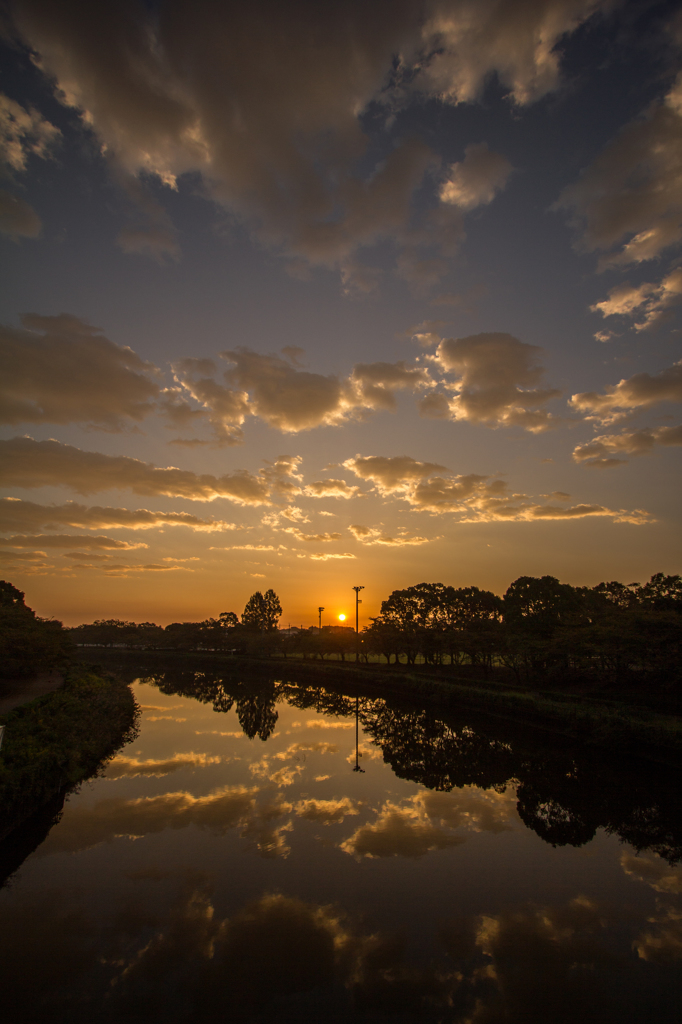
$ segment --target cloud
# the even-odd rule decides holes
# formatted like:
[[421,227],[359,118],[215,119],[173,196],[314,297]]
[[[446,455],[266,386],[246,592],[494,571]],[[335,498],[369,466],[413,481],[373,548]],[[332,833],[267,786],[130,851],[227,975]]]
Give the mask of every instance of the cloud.
[[682,914],[676,908],[668,907],[649,919],[649,923],[654,926],[640,934],[632,945],[641,959],[657,964],[668,965],[679,962],[682,958]]
[[354,724],[351,722],[341,721],[343,722],[334,722],[324,719],[310,719],[305,722],[307,728],[317,728],[325,730],[348,729],[354,728]]
[[59,830],[54,830],[40,849],[41,856],[59,852],[76,852],[119,837],[136,837],[160,832],[167,828],[182,829],[192,824],[222,836],[232,828],[245,823],[255,810],[258,789],[241,786],[233,786],[214,790],[204,796],[196,797],[187,792],[181,791],[131,799],[116,797],[104,799],[90,807],[68,806],[64,813]]
[[301,764],[293,765],[288,765],[277,769],[272,763],[269,756],[265,755],[260,761],[254,762],[249,766],[249,770],[254,776],[268,781],[279,787],[285,787],[291,785],[296,781],[298,776],[303,772],[305,766]]
[[302,509],[296,506],[289,506],[285,508],[264,515],[261,521],[265,525],[276,527],[279,525],[281,517],[290,522],[307,523],[311,521]]
[[650,855],[635,855],[624,852],[621,856],[620,863],[625,873],[632,878],[647,884],[657,892],[664,894],[682,895],[682,865],[670,865],[664,859]]
[[[177,391],[169,388],[165,402],[166,414],[173,425],[183,426],[193,418],[206,415],[219,440],[227,444],[239,444],[243,439],[242,425],[250,410],[247,392],[226,388],[212,378],[218,370],[212,360],[188,358],[173,363],[174,378],[180,387]],[[204,408],[199,410],[193,409],[182,397],[182,388]]]
[[154,367],[141,359],[129,348],[116,345],[101,334],[100,330],[68,314],[46,317],[33,314],[22,317],[23,329],[0,326],[0,357],[4,368],[0,394],[0,422],[8,424],[29,423],[83,423],[114,431],[122,430],[127,423],[141,421],[152,409],[160,388],[153,378]]
[[445,385],[453,396],[437,398],[428,395],[422,404],[422,414],[440,417],[444,415],[456,420],[460,419],[492,426],[520,426],[532,432],[544,431],[552,425],[552,417],[542,406],[550,399],[558,396],[560,392],[554,389],[541,389],[533,387],[541,382],[544,370],[536,361],[540,351],[539,347],[527,344],[506,333],[484,333],[457,339],[442,339],[432,360],[446,373],[458,375],[458,383]]
[[466,211],[491,203],[498,192],[503,190],[512,171],[512,167],[508,160],[500,154],[490,151],[485,143],[467,145],[464,158],[463,162],[451,164],[447,172],[447,177],[441,185],[439,195],[441,202],[456,206]]
[[640,524],[652,521],[647,513],[640,510],[613,510],[603,506],[582,504],[569,507],[542,505],[523,494],[510,493],[509,486],[505,481],[478,474],[472,474],[443,477],[436,472],[446,468],[437,464],[422,462],[406,457],[358,456],[344,464],[359,476],[373,481],[379,493],[383,495],[395,494],[405,500],[415,509],[438,514],[453,513],[459,522],[530,521],[541,519],[573,519],[591,517],[612,517],[615,521]]
[[106,767],[105,777],[111,779],[143,776],[148,777],[158,777],[166,775],[183,768],[201,768],[220,763],[224,759],[220,756],[211,756],[204,753],[190,753],[176,754],[169,758],[161,759],[141,759],[119,755],[113,758]]
[[355,559],[357,556],[351,553],[339,553],[317,552],[307,556],[313,560],[322,561],[344,559]]
[[0,188],[0,232],[16,240],[20,237],[36,238],[40,235],[42,228],[42,223],[36,211],[24,200]]
[[369,294],[376,291],[383,273],[381,269],[364,265],[352,260],[346,260],[340,267],[341,280],[343,293],[348,296]]
[[413,326],[406,331],[403,336],[410,338],[422,347],[427,348],[437,344],[442,340],[440,332],[447,322],[440,320],[426,320]]
[[298,740],[288,746],[285,750],[273,755],[273,759],[284,760],[292,758],[298,759],[297,755],[301,752],[308,752],[324,754],[329,753],[338,753],[339,747],[335,744],[322,741],[310,740]]
[[651,283],[643,283],[636,287],[626,283],[612,288],[608,294],[608,298],[591,306],[591,311],[601,313],[603,317],[619,316],[628,317],[635,320],[633,325],[635,330],[640,331],[650,330],[668,319],[671,309],[682,301],[682,267],[674,270],[657,284]]
[[415,806],[399,806],[387,800],[373,821],[360,826],[340,847],[345,852],[357,857],[380,858],[399,856],[417,859],[432,851],[462,845],[464,838],[433,822]]
[[262,480],[243,470],[218,477],[175,468],[160,468],[133,458],[107,455],[83,450],[54,440],[36,441],[28,437],[16,437],[0,443],[0,485],[30,488],[49,486],[66,486],[83,495],[114,489],[129,489],[140,495],[180,497],[202,501],[223,497],[240,504],[262,505],[268,503],[267,487]]
[[408,456],[389,457],[356,455],[342,464],[361,479],[374,483],[381,494],[388,494],[407,490],[414,481],[420,480],[438,471],[445,471],[446,467],[436,463],[420,462]]
[[[264,459],[264,467],[260,472],[261,478],[266,481],[272,493],[288,498],[291,498],[301,493],[302,475],[297,471],[303,459],[299,456],[292,456],[282,455],[272,461]],[[285,515],[285,511],[280,514]]]
[[24,548],[57,548],[105,550],[131,550],[149,547],[144,542],[132,543],[100,536],[86,535],[74,535],[43,534],[34,536],[18,535],[6,538],[0,538],[0,545],[5,547]]
[[582,228],[581,244],[585,250],[602,252],[600,267],[635,264],[658,257],[668,247],[682,241],[682,177],[678,171],[682,154],[682,73],[663,101],[653,105],[640,117],[629,123],[606,147],[575,183],[564,189],[555,207],[571,211],[576,225]]
[[0,162],[12,171],[18,172],[25,171],[30,157],[35,156],[45,159],[50,156],[55,145],[61,136],[61,132],[33,108],[25,108],[4,94],[0,94]]
[[348,485],[343,479],[328,478],[324,480],[311,482],[305,486],[305,494],[310,497],[321,498],[329,497],[349,499],[355,497],[359,490],[357,486]]
[[481,915],[475,929],[475,945],[489,960],[488,975],[495,983],[504,1008],[504,1017],[510,1020],[576,1020],[587,1002],[595,1019],[608,1019],[615,1012],[615,1019],[628,1015],[627,996],[615,1006],[614,999],[615,968],[624,966],[628,961],[615,958],[609,935],[621,924],[616,915],[587,897],[580,895],[560,905],[512,907],[495,916]]
[[622,379],[617,385],[609,387],[602,393],[588,392],[572,395],[568,405],[588,419],[592,419],[604,424],[608,424],[621,420],[627,411],[636,409],[649,408],[661,402],[682,402],[682,360],[652,376],[646,372],[639,373],[628,379]]
[[326,376],[297,369],[287,361],[275,355],[260,355],[245,349],[222,353],[234,366],[224,374],[230,384],[250,393],[249,411],[274,428],[286,432],[295,432],[340,422],[354,404],[350,389],[333,376]]
[[148,529],[166,526],[185,526],[197,532],[227,531],[236,529],[235,524],[219,520],[206,520],[185,512],[159,512],[143,509],[131,510],[123,508],[101,507],[89,507],[73,502],[57,505],[43,505],[15,498],[0,498],[0,532],[43,529],[54,530],[64,526],[86,529],[109,529],[114,528],[137,529]]
[[315,543],[336,541],[342,539],[342,534],[338,533],[327,533],[307,534],[295,527],[284,528],[284,532],[289,533],[296,537],[299,541]]
[[[449,269],[449,264],[445,259],[438,257],[424,257],[415,248],[406,250],[397,258],[396,271],[398,276],[409,283],[413,294],[419,297],[426,295],[445,275]],[[465,238],[462,224],[458,233],[458,242]],[[422,241],[426,244],[428,236],[424,236]],[[453,241],[450,248],[454,248]]]
[[610,3],[597,0],[543,0],[537,3],[520,5],[512,1],[505,3],[436,3],[422,31],[424,39],[437,41],[438,48],[417,80],[417,86],[451,104],[468,103],[481,98],[488,82],[495,75],[516,105],[523,106],[536,101],[558,87],[560,80],[560,52],[557,45],[562,37],[571,33],[598,11],[609,9]]
[[[162,394],[163,409],[173,425],[181,426],[198,415],[207,417],[219,441],[230,444],[240,443],[243,438],[242,426],[249,415],[284,433],[294,433],[323,426],[339,425],[354,417],[363,417],[370,410],[396,410],[395,391],[407,389],[413,390],[433,386],[428,373],[423,367],[407,365],[404,361],[357,364],[348,378],[314,373],[300,368],[300,349],[288,346],[287,359],[275,354],[265,355],[243,348],[220,353],[232,365],[223,374],[226,386],[215,380],[218,367],[209,359],[185,359],[172,364],[177,388],[167,389]],[[196,410],[182,397],[181,388],[203,408]]]
[[420,367],[408,367],[403,360],[395,363],[380,362],[369,364],[358,364],[353,368],[352,379],[357,385],[360,398],[363,404],[370,408],[394,410],[396,406],[394,392],[405,388],[414,389],[426,386],[431,386],[432,382],[426,370]]
[[619,434],[601,435],[576,447],[573,452],[573,459],[577,462],[599,468],[609,468],[624,464],[628,460],[622,456],[636,456],[650,453],[655,446],[682,446],[682,425],[673,427],[645,428],[633,431],[624,431]]
[[347,816],[359,814],[358,804],[347,797],[331,800],[317,800],[312,798],[299,801],[294,807],[296,814],[305,819],[324,824],[334,824],[342,822]]
[[361,525],[351,525],[348,528],[356,540],[363,544],[372,545],[395,546],[393,547],[419,545],[430,542],[430,538],[411,535],[399,531],[397,536],[390,536],[384,533],[380,529],[372,528]]
[[[419,138],[383,138],[380,152],[372,156],[363,115],[371,103],[390,110],[427,97],[455,104],[475,100],[495,74],[518,106],[533,102],[560,84],[560,40],[608,4],[603,0],[544,0],[531,4],[431,0],[425,6],[404,2],[368,6],[357,0],[316,9],[313,20],[306,9],[268,5],[266,18],[248,5],[228,8],[199,0],[190,11],[176,5],[150,11],[113,5],[95,15],[83,12],[75,0],[64,0],[58,13],[48,5],[24,2],[14,10],[16,26],[62,103],[76,110],[88,130],[94,133],[117,177],[145,179],[155,176],[161,186],[176,188],[183,175],[199,176],[204,194],[249,226],[264,243],[283,247],[301,273],[301,262],[336,264],[345,276],[344,288],[370,289],[374,283],[372,271],[360,268],[354,254],[358,247],[386,237],[400,240],[410,220],[413,194],[435,161],[431,151]],[[131,251],[172,252],[175,240],[161,214],[156,221],[141,202],[139,220],[123,230],[119,241]],[[34,135],[47,124],[27,112]],[[28,136],[24,132],[19,150],[23,154]]]
[[151,183],[117,169],[115,179],[130,202],[133,217],[133,221],[120,230],[116,240],[121,249],[126,253],[136,253],[149,256],[162,264],[168,259],[178,260],[180,254],[177,233],[169,215],[151,191]]

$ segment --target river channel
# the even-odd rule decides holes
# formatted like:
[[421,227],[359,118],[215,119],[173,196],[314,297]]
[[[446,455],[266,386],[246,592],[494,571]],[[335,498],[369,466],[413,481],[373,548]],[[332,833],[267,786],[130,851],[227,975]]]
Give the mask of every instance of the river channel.
[[576,1022],[677,1024],[682,1014],[682,825],[677,771],[621,758],[607,760],[541,732],[461,712],[444,716],[395,701],[292,678],[128,667],[142,715],[139,735],[110,762],[103,775],[68,796],[61,817],[1,891],[0,972],[14,1022],[164,1024],[280,1022],[518,1024]]

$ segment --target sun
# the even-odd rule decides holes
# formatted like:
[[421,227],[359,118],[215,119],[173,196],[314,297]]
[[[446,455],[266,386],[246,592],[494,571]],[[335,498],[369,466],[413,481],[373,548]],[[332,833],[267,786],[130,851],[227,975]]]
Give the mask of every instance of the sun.
[[338,615],[338,619],[342,622],[345,621],[346,617],[347,616],[343,613]]

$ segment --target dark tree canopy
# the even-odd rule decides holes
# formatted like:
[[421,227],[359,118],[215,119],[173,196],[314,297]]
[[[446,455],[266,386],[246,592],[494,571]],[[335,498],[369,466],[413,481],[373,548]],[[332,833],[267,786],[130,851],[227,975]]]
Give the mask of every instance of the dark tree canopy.
[[269,589],[264,596],[260,591],[256,591],[249,599],[242,615],[242,625],[254,631],[261,632],[268,632],[276,630],[278,626],[278,621],[282,613],[281,605],[279,599],[273,590]]

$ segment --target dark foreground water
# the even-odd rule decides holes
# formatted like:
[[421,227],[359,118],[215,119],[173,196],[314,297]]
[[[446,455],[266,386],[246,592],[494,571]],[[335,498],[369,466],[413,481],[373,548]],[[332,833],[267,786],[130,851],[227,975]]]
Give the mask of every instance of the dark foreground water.
[[16,1022],[286,1022],[455,1022],[521,1024],[575,1022],[677,1024],[682,1015],[682,887],[679,776],[669,770],[646,768],[624,755],[619,763],[567,746],[547,735],[464,714],[445,719],[391,702],[269,679],[164,671],[133,686],[143,711],[141,734],[110,763],[105,775],[68,797],[61,818],[0,893],[0,969],[8,1024]]

